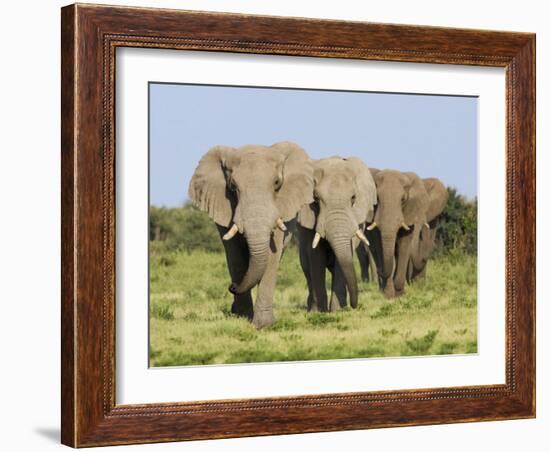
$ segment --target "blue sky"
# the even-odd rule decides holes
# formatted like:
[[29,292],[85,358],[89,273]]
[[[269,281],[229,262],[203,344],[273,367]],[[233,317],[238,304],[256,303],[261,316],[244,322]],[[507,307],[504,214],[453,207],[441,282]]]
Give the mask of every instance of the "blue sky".
[[336,155],[344,157],[357,156],[363,159],[368,166],[381,169],[388,168],[415,172],[422,177],[439,177],[446,185],[455,187],[462,194],[472,199],[477,193],[477,98],[466,97],[355,92],[188,85],[150,83],[150,201],[152,205],[172,207],[181,205],[186,201],[188,183],[201,156],[213,146],[220,144],[238,147],[245,144],[270,144],[285,140],[294,141],[303,147],[313,159]]

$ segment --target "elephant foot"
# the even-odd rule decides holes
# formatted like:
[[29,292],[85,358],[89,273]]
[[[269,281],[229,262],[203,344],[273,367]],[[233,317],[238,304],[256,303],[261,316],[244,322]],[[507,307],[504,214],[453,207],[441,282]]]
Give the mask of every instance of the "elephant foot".
[[319,310],[317,304],[312,304],[308,306],[308,312],[319,312]]
[[403,295],[405,292],[404,286],[403,288],[395,288],[395,297],[399,297]]
[[247,303],[240,300],[239,301],[235,300],[231,307],[231,313],[235,315],[248,318],[250,320],[252,320],[254,314],[252,302]]
[[309,294],[306,303],[306,308],[308,312],[311,310],[311,307],[313,303],[313,299],[311,295],[312,294]]
[[346,304],[345,299],[342,303],[339,299],[335,297],[331,299],[329,307],[329,311],[332,312],[336,312],[346,306]]
[[324,306],[320,307],[317,303],[314,303],[310,306],[308,306],[308,312],[328,312],[328,310],[327,306]]
[[394,288],[392,287],[386,287],[384,290],[384,294],[387,299],[392,299],[396,297],[396,292]]
[[274,324],[275,320],[272,310],[258,311],[257,309],[254,313],[252,322],[254,326],[258,329],[262,329],[263,328],[268,327]]
[[315,302],[313,297],[310,295],[308,295],[307,304],[306,304],[308,313],[309,312],[316,312],[318,311],[318,307],[316,302]]

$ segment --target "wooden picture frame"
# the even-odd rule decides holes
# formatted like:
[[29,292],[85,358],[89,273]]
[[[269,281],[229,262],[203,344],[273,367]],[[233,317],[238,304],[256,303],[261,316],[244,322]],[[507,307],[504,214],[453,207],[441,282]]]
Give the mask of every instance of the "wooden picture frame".
[[[61,354],[62,416],[61,443],[75,447],[374,428],[382,427],[525,418],[535,417],[535,34],[321,20],[75,4],[62,8],[62,343]],[[139,47],[338,58],[503,67],[506,71],[506,384],[499,385],[335,394],[309,396],[132,405],[115,405],[115,126],[114,85],[117,47]]]

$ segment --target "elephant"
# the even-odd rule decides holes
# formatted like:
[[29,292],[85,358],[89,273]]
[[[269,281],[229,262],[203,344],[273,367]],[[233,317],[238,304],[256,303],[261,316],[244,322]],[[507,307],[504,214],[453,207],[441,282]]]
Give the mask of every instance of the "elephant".
[[372,174],[376,185],[378,200],[373,222],[366,227],[366,237],[371,243],[370,249],[375,257],[377,269],[379,284],[387,299],[404,294],[404,286],[407,279],[409,268],[409,261],[418,257],[413,251],[418,249],[420,230],[427,225],[427,215],[429,204],[429,195],[422,180],[416,173],[393,170],[380,170],[372,169]]
[[[232,313],[247,317],[259,329],[274,324],[273,301],[277,271],[284,247],[288,242],[300,208],[313,201],[313,167],[308,155],[299,145],[289,142],[280,142],[271,146],[247,145],[237,148],[222,146],[213,147],[201,159],[190,181],[189,188],[189,198],[196,207],[206,212],[216,224],[224,246],[231,282],[228,290],[233,294]],[[256,301],[252,302],[251,289],[258,285]]]
[[[364,244],[360,244],[356,249],[356,253],[359,263],[361,274],[361,279],[366,282],[374,281],[378,281],[377,266],[375,256],[373,252],[373,248],[374,244],[369,242],[369,245]],[[370,172],[373,178],[375,174],[380,170],[376,168],[369,167]],[[364,232],[368,235],[368,233]]]
[[429,197],[429,203],[426,215],[426,222],[422,227],[419,236],[418,246],[416,252],[413,252],[409,265],[407,280],[410,282],[418,278],[425,277],[426,271],[427,261],[435,246],[436,231],[440,217],[447,204],[448,198],[448,191],[442,182],[436,178],[425,178],[423,182]]
[[[358,304],[358,288],[353,263],[353,251],[362,242],[367,242],[364,232],[364,225],[372,220],[376,201],[376,187],[368,168],[359,158],[331,157],[314,161],[314,199],[312,203],[303,206],[299,213],[297,226],[299,241],[300,261],[308,286],[307,306],[309,311],[335,311],[347,305],[347,292],[349,292],[350,306],[355,309]],[[331,303],[327,303],[326,283],[325,279],[327,268],[332,274]]]
[[376,264],[375,257],[372,251],[373,244],[369,243],[370,244],[361,243],[356,249],[356,253],[360,268],[361,275],[361,279],[366,282],[378,281],[377,267]]

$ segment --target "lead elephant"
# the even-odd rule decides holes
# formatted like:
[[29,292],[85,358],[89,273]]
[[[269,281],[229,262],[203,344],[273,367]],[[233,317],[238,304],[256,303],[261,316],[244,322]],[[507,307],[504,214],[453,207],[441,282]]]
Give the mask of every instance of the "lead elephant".
[[414,173],[410,172],[403,173],[395,170],[373,170],[372,172],[376,185],[378,201],[373,223],[369,224],[366,229],[366,235],[371,244],[371,249],[375,257],[380,287],[389,299],[404,293],[404,287],[407,277],[409,261],[414,250],[418,248],[420,230],[427,221],[427,214],[429,203],[429,197],[423,181]]
[[[217,225],[225,249],[227,263],[231,279],[229,290],[234,296],[231,312],[250,318],[258,329],[273,324],[273,300],[277,270],[284,246],[291,236],[287,226],[294,221],[302,205],[311,203],[313,190],[313,170],[311,162],[305,151],[295,143],[283,142],[270,146],[248,145],[237,149],[224,146],[217,146],[208,151],[201,159],[192,177],[189,187],[189,197],[198,208],[208,213]],[[252,303],[251,288],[258,286],[256,303]]]
[[440,216],[447,205],[448,197],[448,191],[442,182],[436,178],[427,178],[422,180],[429,197],[429,203],[426,215],[426,223],[423,225],[419,235],[418,246],[415,252],[412,253],[408,271],[408,281],[410,282],[418,278],[425,277],[428,258],[432,253],[435,246],[436,232]]
[[[363,232],[365,223],[372,221],[376,199],[376,188],[368,167],[358,158],[333,157],[314,161],[314,203],[303,206],[298,217],[298,227],[301,265],[308,283],[308,310],[319,311],[336,310],[345,305],[348,291],[352,309],[358,306],[358,288],[353,263],[353,251],[361,241],[367,242]],[[330,304],[327,303],[326,282],[326,269],[332,273],[332,286]]]

